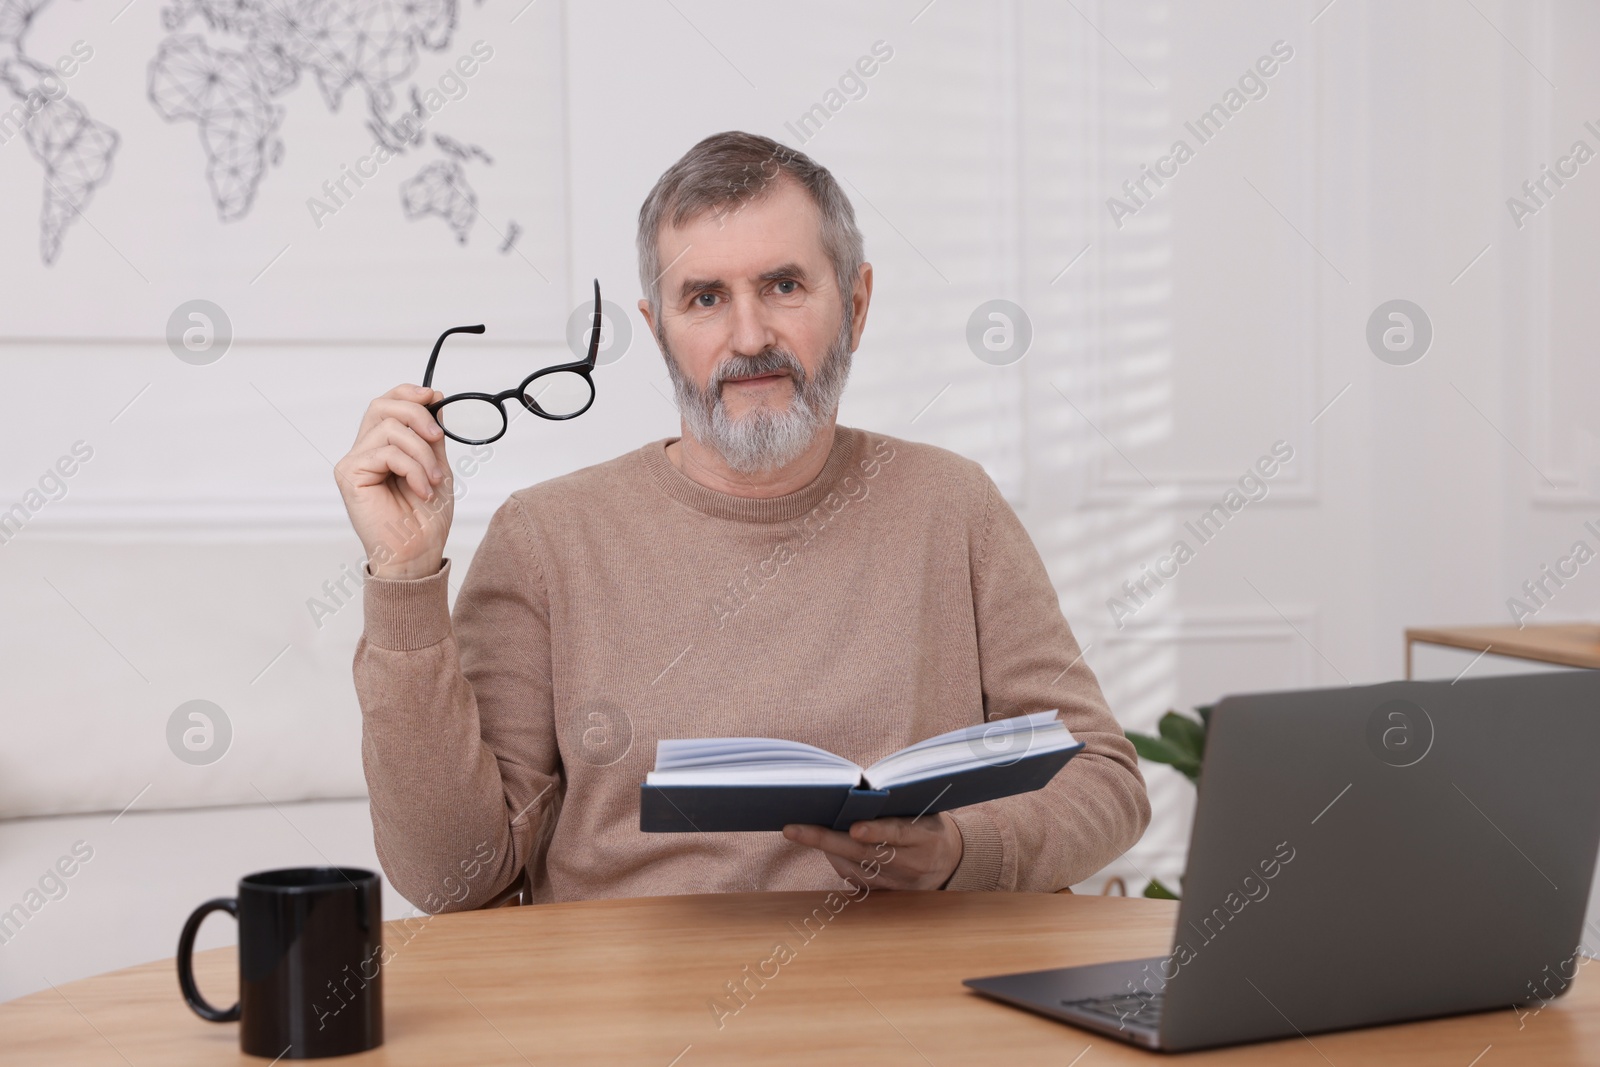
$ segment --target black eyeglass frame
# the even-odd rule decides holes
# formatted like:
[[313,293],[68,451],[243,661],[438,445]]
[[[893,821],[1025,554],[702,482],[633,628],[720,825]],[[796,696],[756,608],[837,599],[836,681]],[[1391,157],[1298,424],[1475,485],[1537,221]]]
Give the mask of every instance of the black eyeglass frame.
[[[469,391],[452,394],[426,407],[447,437],[460,443],[471,445],[489,444],[500,439],[508,431],[510,419],[504,403],[515,396],[526,410],[542,418],[553,421],[563,421],[583,415],[592,405],[597,395],[591,372],[595,369],[602,326],[602,309],[599,282],[594,280],[595,301],[590,343],[586,357],[578,361],[549,366],[533,372],[516,387],[496,394]],[[576,373],[584,379],[589,389],[589,399],[579,409],[567,414],[553,414],[544,410],[527,393],[529,386],[538,379],[556,373]],[[489,402],[499,409],[502,422],[499,432],[485,438],[465,438],[449,430],[439,418],[439,411],[451,403],[464,400]],[[458,333],[484,334],[487,330],[483,324],[448,328],[438,338],[430,355],[422,383],[425,388],[430,387],[437,360],[446,337]]]

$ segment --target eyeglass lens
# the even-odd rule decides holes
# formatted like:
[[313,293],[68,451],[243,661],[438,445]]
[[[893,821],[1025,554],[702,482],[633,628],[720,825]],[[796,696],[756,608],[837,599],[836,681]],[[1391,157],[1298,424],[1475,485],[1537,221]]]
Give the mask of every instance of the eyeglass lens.
[[536,406],[546,414],[557,417],[571,416],[585,407],[592,399],[592,387],[588,378],[581,374],[569,371],[557,371],[539,377],[530,382],[524,394]]
[[498,405],[485,398],[454,398],[437,410],[436,417],[442,428],[451,434],[470,443],[482,443],[497,437],[506,427],[504,413]]

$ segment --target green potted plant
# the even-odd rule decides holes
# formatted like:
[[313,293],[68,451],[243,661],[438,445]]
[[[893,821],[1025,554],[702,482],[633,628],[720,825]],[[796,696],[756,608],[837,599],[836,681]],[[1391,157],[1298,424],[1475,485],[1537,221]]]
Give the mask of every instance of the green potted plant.
[[[1194,708],[1197,717],[1192,718],[1170,709],[1158,722],[1158,736],[1134,731],[1125,731],[1139,756],[1146,760],[1171,766],[1197,785],[1212,705],[1205,705]],[[1143,892],[1144,897],[1175,900],[1180,898],[1158,879],[1152,879]]]

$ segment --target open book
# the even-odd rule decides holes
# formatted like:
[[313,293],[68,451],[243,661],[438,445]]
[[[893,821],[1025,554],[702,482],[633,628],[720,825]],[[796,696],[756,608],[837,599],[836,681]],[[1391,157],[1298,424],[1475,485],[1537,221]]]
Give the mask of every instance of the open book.
[[798,742],[765,738],[668,739],[657,742],[656,765],[641,786],[640,829],[646,832],[777,831],[789,823],[813,823],[844,830],[855,821],[879,817],[929,814],[1041,788],[1082,748],[1052,710],[977,724],[940,734],[892,754],[865,768],[826,750]]

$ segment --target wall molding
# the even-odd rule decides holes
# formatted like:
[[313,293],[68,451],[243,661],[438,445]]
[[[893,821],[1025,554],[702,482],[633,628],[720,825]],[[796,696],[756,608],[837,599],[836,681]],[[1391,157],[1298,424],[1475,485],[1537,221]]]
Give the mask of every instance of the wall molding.
[[[1298,382],[1292,393],[1302,406],[1292,424],[1306,427],[1298,441],[1281,434],[1273,439],[1288,440],[1297,456],[1286,478],[1275,478],[1262,505],[1321,503],[1317,437],[1312,420],[1327,401],[1318,391],[1322,316],[1316,290],[1321,269],[1311,247],[1300,247],[1297,298],[1303,312],[1296,347]],[[1210,505],[1236,486],[1246,467],[1235,470],[1205,469],[1158,471],[1145,467],[1142,472],[1157,484],[1155,491],[1119,457],[1108,460],[1105,445],[1097,440],[1089,461],[1089,484],[1083,501],[1086,506],[1124,506],[1159,492],[1163,506]],[[1306,80],[1291,123],[1296,145],[1299,199],[1306,205],[1317,205],[1317,154],[1322,131],[1320,71],[1315,48],[1305,47],[1295,53]],[[1095,318],[1095,342],[1088,355],[1087,368],[1097,390],[1088,403],[1098,427],[1105,428],[1099,409],[1106,379],[1106,333],[1103,317]],[[1111,289],[1107,256],[1100,255],[1095,266],[1096,288],[1102,293]],[[1103,212],[1098,215],[1095,244],[1102,247],[1115,239]],[[1312,242],[1320,243],[1320,219],[1313,213],[1304,224]],[[1108,189],[1116,190],[1112,177],[1097,167],[1102,203]],[[1111,156],[1102,142],[1094,147],[1102,161]],[[1102,112],[1097,122],[1102,131],[1110,125]],[[1266,453],[1273,442],[1267,440],[1260,448]]]
[[[36,540],[135,543],[215,543],[337,540],[354,536],[342,502],[336,494],[307,494],[182,496],[157,494],[65,498],[45,505],[5,544]],[[482,530],[505,497],[475,486],[456,506],[451,531]]]
[[[1584,485],[1581,475],[1559,463],[1552,433],[1553,422],[1554,377],[1551,352],[1552,314],[1551,291],[1552,233],[1556,223],[1549,217],[1536,220],[1516,237],[1525,237],[1529,245],[1525,275],[1531,309],[1527,317],[1529,381],[1523,404],[1532,441],[1531,450],[1539,472],[1556,484],[1552,488],[1541,475],[1533,475],[1529,498],[1532,506],[1538,510],[1566,511],[1600,507],[1600,493]],[[1545,161],[1560,142],[1553,139],[1550,105],[1537,109],[1534,118],[1523,126],[1527,140],[1522,158],[1508,154],[1507,168],[1520,164],[1523,159]],[[1524,12],[1524,17],[1536,23],[1536,37],[1542,47],[1541,63],[1548,69],[1554,43],[1555,22],[1545,5],[1533,5]],[[1600,453],[1587,458],[1600,466]]]
[[1282,617],[1273,611],[1244,608],[1208,608],[1171,612],[1157,619],[1131,621],[1122,630],[1108,629],[1097,635],[1096,642],[1108,650],[1123,646],[1157,644],[1238,643],[1245,642],[1286,643],[1292,646],[1293,684],[1312,687],[1319,684],[1316,665],[1320,657],[1307,639],[1316,640],[1318,614],[1315,609],[1303,606],[1284,607]]

